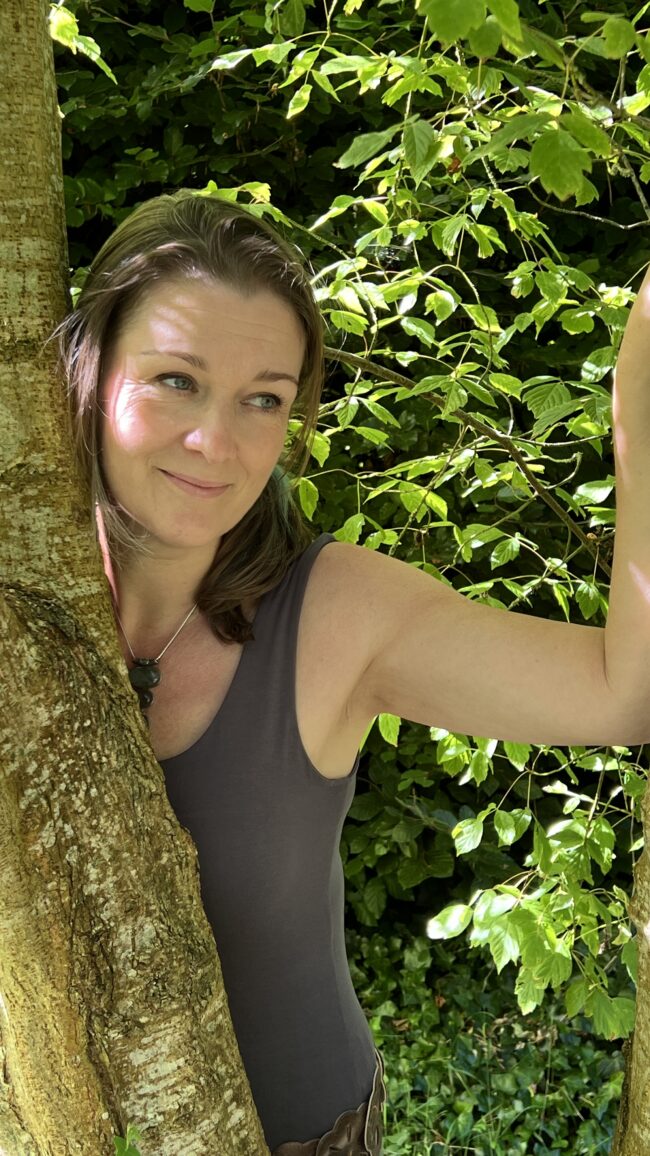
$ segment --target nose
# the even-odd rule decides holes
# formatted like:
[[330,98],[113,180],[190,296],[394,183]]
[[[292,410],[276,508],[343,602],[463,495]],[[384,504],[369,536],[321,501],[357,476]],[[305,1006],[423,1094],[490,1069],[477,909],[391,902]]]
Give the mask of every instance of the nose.
[[212,405],[204,410],[191,429],[185,434],[184,441],[186,448],[201,452],[207,461],[216,462],[226,461],[237,457],[237,448],[234,427],[234,418],[225,405]]

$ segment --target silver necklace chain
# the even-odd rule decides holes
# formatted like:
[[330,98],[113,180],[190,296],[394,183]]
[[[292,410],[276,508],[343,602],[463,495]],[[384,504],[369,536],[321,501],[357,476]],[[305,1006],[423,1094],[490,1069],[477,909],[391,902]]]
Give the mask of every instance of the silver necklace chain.
[[[173,636],[162,651],[154,661],[158,663],[188,621],[196,608],[197,610],[197,604],[195,603]],[[136,657],[125,631],[116,606],[115,611],[117,619],[134,661],[137,661]]]

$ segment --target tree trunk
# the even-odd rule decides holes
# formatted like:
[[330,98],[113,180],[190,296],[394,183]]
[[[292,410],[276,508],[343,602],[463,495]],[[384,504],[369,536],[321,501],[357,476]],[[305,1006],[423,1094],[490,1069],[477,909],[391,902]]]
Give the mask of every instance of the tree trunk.
[[645,849],[636,867],[633,901],[630,906],[631,914],[637,928],[638,952],[638,964],[635,1030],[627,1048],[625,1081],[611,1156],[650,1156],[650,865],[648,833],[650,829],[650,798],[646,792],[644,804]]
[[142,1156],[259,1156],[267,1151],[234,1035],[212,933],[201,905],[196,848],[174,817],[119,648],[89,500],[74,463],[64,387],[57,375],[53,350],[42,344],[66,309],[66,257],[59,133],[47,0],[2,0],[0,7],[0,267],[0,644],[4,681],[0,711],[0,1152],[15,1156],[114,1156],[113,1134],[125,1134],[129,1121],[142,1129]]

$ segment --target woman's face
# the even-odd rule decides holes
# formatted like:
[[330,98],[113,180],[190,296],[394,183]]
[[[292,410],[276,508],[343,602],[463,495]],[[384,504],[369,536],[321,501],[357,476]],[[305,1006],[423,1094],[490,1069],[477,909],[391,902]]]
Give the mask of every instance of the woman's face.
[[[126,318],[100,382],[102,464],[105,480],[112,497],[136,524],[165,546],[214,548],[224,533],[236,525],[259,497],[283,449],[291,405],[295,399],[305,346],[302,326],[289,305],[264,289],[247,296],[219,282],[175,280],[153,287]],[[181,475],[210,489],[176,481],[169,475]]]

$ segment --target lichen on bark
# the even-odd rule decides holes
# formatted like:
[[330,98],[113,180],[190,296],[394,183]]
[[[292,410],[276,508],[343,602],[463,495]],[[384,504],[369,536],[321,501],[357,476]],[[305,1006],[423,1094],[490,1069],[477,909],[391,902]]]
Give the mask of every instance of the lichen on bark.
[[114,1156],[113,1137],[134,1122],[142,1132],[142,1156],[262,1156],[267,1150],[234,1034],[213,936],[202,907],[196,849],[172,811],[119,648],[89,500],[74,462],[65,394],[47,338],[67,307],[65,238],[59,132],[46,0],[5,0],[0,7],[0,149],[4,160],[0,180],[0,343],[0,648],[5,688],[0,705],[0,1150],[14,1156]]

